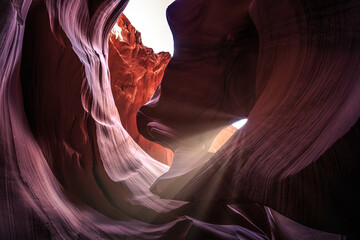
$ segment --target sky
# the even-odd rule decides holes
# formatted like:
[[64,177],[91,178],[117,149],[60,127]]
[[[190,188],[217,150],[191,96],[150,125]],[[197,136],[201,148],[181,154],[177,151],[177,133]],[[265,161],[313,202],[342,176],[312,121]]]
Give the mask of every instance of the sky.
[[127,6],[124,11],[125,16],[129,19],[131,23],[141,34],[143,43],[145,46],[153,48],[154,52],[158,53],[159,52],[164,51],[168,52],[173,56],[173,38],[169,27],[166,18],[166,8],[175,0],[130,0]]

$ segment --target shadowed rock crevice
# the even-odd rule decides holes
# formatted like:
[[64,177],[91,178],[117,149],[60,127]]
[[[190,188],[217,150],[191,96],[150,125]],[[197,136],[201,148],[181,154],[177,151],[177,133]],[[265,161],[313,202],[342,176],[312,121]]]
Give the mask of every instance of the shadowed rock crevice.
[[[139,36],[124,17],[118,20],[128,1],[116,0],[94,1],[22,0],[0,1],[0,236],[5,239],[240,239],[343,239],[344,235],[357,239],[359,220],[359,173],[360,49],[359,41],[360,5],[359,1],[265,0],[243,1],[228,0],[224,1],[177,0],[168,8],[167,15],[175,40],[175,53],[164,71],[166,63],[171,58],[166,53],[156,54],[142,45]],[[208,148],[216,134],[238,118],[248,117],[246,126],[237,132],[217,151],[209,152]],[[136,131],[134,119],[136,110],[142,104],[137,115],[137,130],[147,138],[173,150],[174,160],[171,167],[153,159],[139,145],[162,158],[162,162],[170,163],[163,149],[141,138]],[[125,25],[120,35],[110,33],[117,20]],[[116,43],[111,42],[121,36],[122,40]],[[119,79],[110,78],[119,74]]]

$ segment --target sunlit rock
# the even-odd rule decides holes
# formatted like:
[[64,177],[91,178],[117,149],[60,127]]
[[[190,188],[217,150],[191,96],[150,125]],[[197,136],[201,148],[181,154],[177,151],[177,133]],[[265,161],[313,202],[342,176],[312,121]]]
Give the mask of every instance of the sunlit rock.
[[135,141],[151,156],[155,159],[166,164],[171,164],[173,155],[172,151],[161,146],[146,139],[138,133],[136,122],[136,117],[137,111],[141,106],[147,102],[154,93],[163,76],[165,68],[171,57],[168,52],[154,53],[152,49],[143,45],[141,39],[141,33],[137,31],[131,24],[125,15],[121,15],[114,27],[110,35],[109,44],[109,67],[111,78],[111,86],[116,106],[119,112],[122,125]]
[[[252,239],[291,240],[298,239],[320,240],[359,239],[360,132],[359,127],[360,105],[360,46],[359,42],[360,2],[356,0],[343,1],[285,0],[222,1],[177,0],[168,8],[167,15],[175,40],[175,52],[166,69],[161,83],[149,101],[141,107],[137,115],[139,131],[147,138],[174,150],[174,161],[170,167],[150,157],[133,139],[122,125],[128,124],[129,133],[134,129],[130,118],[123,111],[133,112],[131,104],[116,106],[116,87],[112,88],[109,67],[109,36],[128,1],[119,0],[91,1],[54,0],[36,1],[0,1],[0,239]],[[128,46],[139,47],[139,38],[115,27],[113,36],[123,43],[128,38],[134,38],[123,50],[146,62],[137,65],[162,66],[160,59],[167,59],[166,54],[155,55],[133,50]],[[246,125],[232,135],[224,145],[217,145],[215,151],[208,151],[216,135],[236,120],[245,117],[249,120]],[[120,92],[121,99],[139,104],[132,83],[139,83],[140,89],[145,88],[135,70],[124,69],[127,92]],[[143,102],[152,93],[146,92]]]

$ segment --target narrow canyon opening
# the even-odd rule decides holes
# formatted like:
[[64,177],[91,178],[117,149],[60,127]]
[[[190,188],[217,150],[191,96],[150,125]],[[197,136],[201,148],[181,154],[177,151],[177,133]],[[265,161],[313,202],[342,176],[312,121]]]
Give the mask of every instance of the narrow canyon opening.
[[[139,108],[148,102],[155,92],[163,77],[165,69],[173,54],[173,41],[169,26],[165,15],[166,9],[174,0],[169,0],[151,4],[145,1],[131,1],[114,26],[109,37],[109,66],[112,90],[116,106],[119,112],[122,125],[136,143],[154,159],[171,166],[173,159],[173,152],[169,149],[146,139],[138,132],[136,121],[136,115]],[[206,147],[210,153],[215,153],[234,133],[238,129],[242,128],[248,119],[241,119],[228,126],[225,126],[221,129],[213,129],[219,133],[210,141],[210,145]],[[207,91],[205,88],[200,91]]]
[[[360,86],[359,1],[272,0],[232,1],[204,0],[177,0],[168,7],[168,21],[173,33],[175,53],[153,49],[144,44],[141,35],[122,12],[129,1],[123,0],[88,1],[58,0],[0,1],[0,70],[2,74],[0,82],[0,209],[1,215],[0,236],[6,239],[175,239],[247,239],[348,239],[358,239],[359,214],[360,124]],[[236,130],[247,121],[244,128]]]

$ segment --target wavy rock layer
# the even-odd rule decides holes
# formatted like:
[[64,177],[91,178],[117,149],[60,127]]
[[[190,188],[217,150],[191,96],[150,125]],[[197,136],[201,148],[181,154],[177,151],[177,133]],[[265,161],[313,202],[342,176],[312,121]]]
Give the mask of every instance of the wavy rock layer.
[[[163,80],[148,104],[141,108],[138,117],[139,130],[148,138],[174,150],[174,161],[171,168],[150,157],[134,141],[121,124],[121,117],[113,96],[109,68],[109,35],[127,2],[119,0],[94,1],[21,0],[0,2],[0,70],[1,74],[0,91],[0,236],[5,239],[230,239],[341,239],[340,235],[326,233],[303,226],[286,217],[316,228],[356,237],[359,218],[358,198],[359,119],[359,5],[358,1],[270,1],[266,0],[244,1],[202,1],[178,0],[168,10],[168,17],[175,39],[175,54],[165,71]],[[238,132],[214,155],[206,150],[220,129],[240,117],[248,116],[249,122],[242,131]],[[150,188],[160,196],[189,201],[165,200],[150,192]],[[279,210],[284,216],[263,205]]]
[[[139,110],[138,125],[145,137],[164,144],[171,144],[175,150],[174,162],[169,171],[158,179],[152,187],[153,192],[163,197],[183,200],[226,199],[230,201],[254,201],[270,207],[302,223],[321,229],[352,234],[357,233],[360,219],[360,208],[356,206],[359,200],[360,141],[359,137],[360,93],[359,17],[360,5],[358,1],[278,1],[256,0],[251,2],[231,3],[227,1],[177,1],[168,8],[170,26],[176,39],[177,50],[169,64],[155,99]],[[248,122],[242,131],[238,131],[216,154],[210,157],[198,150],[198,156],[190,159],[186,141],[179,143],[184,137],[198,138],[214,128],[217,124],[233,118],[229,113],[248,116]],[[187,129],[198,128],[197,134],[183,130],[178,132],[182,128]],[[181,89],[175,94],[175,86],[181,81]],[[168,113],[167,107],[176,111]],[[184,18],[184,12],[192,13]],[[230,50],[230,54],[221,54]],[[207,89],[199,94],[200,89]]]
[[138,119],[138,129],[147,138],[169,147],[174,150],[180,146],[196,146],[207,149],[218,132],[223,128],[238,119],[247,116],[255,100],[255,74],[258,52],[258,37],[256,29],[248,14],[250,1],[230,2],[222,2],[210,1],[206,3],[199,1],[175,1],[167,10],[169,24],[174,36],[175,48],[174,55],[168,65],[162,82],[151,100],[139,110]]
[[156,55],[152,49],[144,46],[141,40],[141,35],[131,24],[125,15],[121,15],[111,33],[109,41],[109,67],[111,78],[111,82],[112,92],[114,96],[115,103],[120,115],[122,125],[125,129],[135,141],[140,146],[152,157],[157,160],[166,164],[170,165],[172,161],[173,155],[171,151],[161,146],[146,139],[138,133],[136,122],[136,114],[138,109],[147,102],[154,93],[163,76],[165,68],[171,57],[169,53],[162,52]]

